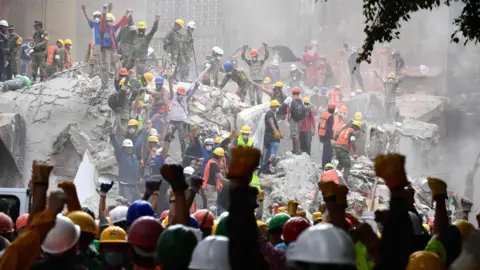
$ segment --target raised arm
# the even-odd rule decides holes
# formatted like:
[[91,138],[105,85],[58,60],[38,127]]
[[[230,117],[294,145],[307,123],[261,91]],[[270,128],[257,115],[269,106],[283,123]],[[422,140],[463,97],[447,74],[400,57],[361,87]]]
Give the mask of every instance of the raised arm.
[[92,27],[90,21],[91,23],[91,20],[88,16],[86,12],[86,5],[84,4],[82,4],[82,8],[81,6],[84,16],[89,24],[90,26],[91,27]]

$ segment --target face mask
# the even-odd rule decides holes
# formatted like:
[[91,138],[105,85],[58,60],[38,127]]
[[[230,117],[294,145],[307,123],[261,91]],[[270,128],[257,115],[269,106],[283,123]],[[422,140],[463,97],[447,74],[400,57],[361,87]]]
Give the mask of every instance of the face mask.
[[248,135],[243,135],[242,137],[244,141],[248,140],[249,136],[248,138]]
[[99,23],[100,21],[100,17],[99,19],[98,17],[94,19],[94,21],[95,23]]
[[217,60],[221,60],[222,57],[221,56],[217,56],[216,58]]
[[132,31],[135,31],[136,29],[137,28],[133,25],[132,25],[128,28]]
[[278,113],[279,112],[279,108],[276,108],[275,111],[276,112]]
[[159,84],[156,85],[156,90],[159,91],[161,91],[163,89],[163,85]]
[[146,35],[145,34],[145,30],[139,30],[138,32],[140,36]]
[[107,252],[105,255],[105,259],[108,265],[113,266],[118,266],[122,264],[124,257],[124,255],[120,253],[116,252]]
[[137,128],[131,127],[129,128],[128,129],[128,133],[133,134],[131,133],[135,133],[136,129]]
[[208,145],[206,146],[205,147],[206,151],[211,151],[213,147],[214,146]]
[[111,21],[107,21],[107,25],[109,26],[113,26],[113,22]]

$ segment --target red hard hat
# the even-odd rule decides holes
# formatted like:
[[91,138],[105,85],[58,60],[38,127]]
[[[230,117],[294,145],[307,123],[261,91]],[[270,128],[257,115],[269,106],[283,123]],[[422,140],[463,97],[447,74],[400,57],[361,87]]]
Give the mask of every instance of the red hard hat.
[[197,210],[193,215],[193,216],[197,221],[200,224],[204,223],[201,226],[201,228],[212,228],[214,225],[214,218],[213,214],[209,211],[205,209],[199,209],[201,210]]
[[0,213],[0,233],[6,233],[13,232],[14,230],[13,222],[11,218],[7,215],[1,212]]
[[157,244],[158,240],[160,236],[163,231],[163,227],[159,221],[153,217],[149,216],[143,216],[134,221],[128,233],[128,243],[134,246],[144,248],[155,248]]
[[128,72],[126,68],[121,68],[119,74],[123,76],[123,75],[126,76],[128,75]]
[[292,89],[292,93],[301,93],[301,89],[299,87],[295,87]]
[[335,109],[336,108],[336,104],[331,103],[333,104],[328,104],[328,109]]
[[179,87],[178,87],[176,92],[181,95],[186,95],[186,91],[185,87],[181,86]]
[[160,219],[165,219],[167,216],[168,218],[169,210],[166,210],[162,212],[161,215]]
[[309,221],[302,217],[293,217],[286,222],[283,227],[282,238],[287,242],[291,242],[296,241],[299,235],[310,226],[310,225]]
[[26,213],[19,216],[16,221],[16,229],[17,231],[25,227],[26,227],[29,216],[29,214],[26,214]]
[[250,52],[250,56],[253,57],[258,55],[258,50],[254,49],[253,48]]

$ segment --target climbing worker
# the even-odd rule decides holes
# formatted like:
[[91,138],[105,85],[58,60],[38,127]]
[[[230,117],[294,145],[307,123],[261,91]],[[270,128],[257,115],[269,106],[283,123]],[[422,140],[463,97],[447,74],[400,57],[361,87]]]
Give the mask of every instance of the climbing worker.
[[395,73],[389,73],[386,80],[379,77],[378,73],[375,71],[375,76],[383,82],[384,86],[384,104],[385,116],[384,121],[388,123],[392,123],[392,122],[396,121],[397,116],[398,112],[396,106],[396,101],[397,89],[401,81],[402,77],[397,78]]
[[72,57],[70,51],[72,47],[72,42],[70,39],[66,39],[64,40],[65,56],[65,69],[68,69],[72,67]]
[[284,86],[283,82],[279,81],[277,81],[271,90],[267,88],[263,88],[263,92],[270,96],[271,101],[272,100],[276,100],[280,103],[283,103],[285,99],[285,96],[282,91]]
[[348,182],[348,178],[350,173],[351,166],[350,153],[354,153],[353,154],[355,161],[358,157],[355,144],[356,140],[356,134],[355,132],[361,129],[361,122],[357,121],[353,121],[352,126],[346,128],[341,131],[335,144],[335,154],[338,161],[337,169],[340,171],[343,169],[343,173],[345,181]]
[[341,87],[340,85],[336,85],[335,84],[334,89],[328,96],[329,96],[329,104],[335,104],[337,108],[340,108],[343,102],[343,95],[341,92]]
[[251,83],[247,77],[244,71],[238,68],[234,68],[231,62],[228,61],[224,63],[224,69],[226,73],[223,79],[220,84],[219,89],[223,89],[230,79],[231,80],[238,84],[237,85],[238,87],[236,92],[237,96],[239,96],[242,102],[245,100],[246,96],[249,91],[249,88],[253,87]]
[[161,15],[156,15],[155,20],[153,26],[147,35],[146,30],[147,26],[145,22],[139,22],[137,26],[137,32],[134,37],[133,40],[132,52],[129,58],[129,62],[126,66],[127,70],[132,69],[136,63],[136,59],[140,60],[137,66],[137,74],[144,74],[145,72],[149,45],[154,35],[158,29],[159,20]]
[[163,49],[167,52],[169,59],[169,65],[168,63],[169,71],[169,75],[175,79],[177,71],[178,73],[185,63],[182,52],[181,48],[184,38],[184,34],[181,30],[183,29],[185,25],[184,21],[180,19],[176,19],[172,28],[170,31],[168,31],[164,39]]
[[238,146],[246,146],[253,147],[254,141],[252,138],[249,138],[251,131],[250,127],[246,125],[244,125],[240,130],[240,134],[237,139],[236,138],[233,142],[233,145]]
[[326,164],[332,162],[333,154],[334,137],[333,136],[333,113],[335,112],[336,106],[335,104],[328,104],[328,108],[327,111],[322,113],[320,117],[318,129],[318,133],[320,141],[323,145],[322,158],[322,165],[324,168]]
[[35,43],[34,51],[30,55],[31,59],[32,59],[31,63],[32,71],[32,82],[35,83],[38,75],[40,76],[40,81],[43,81],[44,79],[45,70],[46,66],[45,62],[47,54],[48,32],[43,29],[43,22],[39,21],[35,21],[33,27],[34,25],[35,32],[33,35],[33,39]]
[[221,163],[225,156],[225,152],[223,148],[219,147],[213,151],[213,156],[208,161],[204,171],[203,178],[203,183],[202,188],[204,189],[205,195],[207,199],[207,208],[212,206],[216,206],[218,193],[221,189],[223,183],[227,181],[223,176],[221,172]]
[[75,258],[77,265],[85,267],[88,269],[99,269],[101,266],[101,262],[99,259],[99,255],[94,246],[93,241],[98,232],[97,226],[94,219],[87,213],[83,211],[75,211],[67,213],[67,216],[74,224],[79,226],[81,231],[79,240],[78,241],[78,250]]
[[276,114],[279,110],[280,104],[278,100],[272,100],[270,103],[270,110],[266,113],[265,118],[264,148],[266,149],[266,153],[265,153],[262,167],[259,172],[260,173],[270,172],[269,168],[271,163],[275,157],[277,152],[279,142],[282,136],[279,130],[278,120],[277,119]]
[[194,57],[194,44],[193,33],[196,28],[196,24],[193,20],[187,23],[187,24],[185,39],[182,43],[182,48],[185,61],[185,64],[180,72],[180,80],[183,81],[187,81],[189,74],[190,70],[190,66],[193,62],[194,65],[196,65]]
[[290,126],[290,136],[292,140],[292,153],[297,154],[301,154],[300,147],[300,140],[299,136],[300,130],[300,122],[305,119],[306,115],[306,110],[302,99],[300,99],[300,95],[301,91],[299,87],[294,87],[292,90],[292,101],[289,107],[288,115],[287,116],[289,120]]
[[15,26],[13,25],[9,25],[8,28],[9,35],[8,38],[10,53],[8,59],[9,64],[6,68],[6,69],[7,80],[14,79],[15,77],[18,73],[18,53],[22,45],[23,41],[22,37],[18,35],[15,31]]
[[65,53],[64,44],[63,40],[58,39],[56,43],[56,46],[49,46],[47,51],[46,64],[46,70],[45,79],[49,78],[52,75],[58,71],[62,71],[65,67]]
[[324,172],[322,173],[320,178],[320,182],[324,182],[331,181],[335,182],[337,184],[345,184],[345,181],[343,180],[343,176],[341,172],[335,169],[332,163],[327,163],[324,168]]
[[345,125],[347,118],[348,110],[346,106],[342,105],[338,111],[338,113],[334,115],[333,122],[333,130],[334,138],[338,138],[337,137]]
[[212,49],[212,54],[209,56],[207,56],[207,60],[205,66],[207,70],[207,71],[204,76],[203,80],[205,85],[218,87],[218,77],[219,71],[224,72],[225,72],[222,65],[221,64],[221,60],[224,54],[224,52],[220,47],[216,46],[215,45]]
[[104,269],[121,269],[122,265],[128,262],[128,255],[129,247],[127,241],[127,235],[124,229],[120,227],[116,226],[110,226],[103,231],[100,237],[99,248],[102,259]]
[[304,75],[304,74],[300,69],[299,70],[295,64],[292,64],[290,68],[290,72],[289,77],[290,75],[290,86],[293,87],[300,87],[300,83]]
[[271,241],[273,245],[277,245],[283,242],[282,236],[284,224],[291,218],[288,214],[284,213],[278,213],[273,216],[272,217],[268,223],[268,231],[271,237]]
[[268,44],[265,41],[263,44],[265,50],[265,54],[263,59],[259,59],[258,50],[254,49],[250,50],[250,59],[246,59],[245,55],[248,45],[244,45],[243,48],[241,57],[244,62],[250,67],[250,75],[254,84],[249,93],[250,103],[252,105],[257,105],[262,104],[262,96],[261,87],[263,79],[263,72],[262,70],[266,60],[269,58]]
[[301,152],[306,152],[309,156],[311,152],[311,146],[312,138],[314,131],[316,127],[315,118],[315,114],[312,106],[310,102],[310,97],[304,97],[303,99],[304,107],[305,105],[306,114],[305,118],[300,122],[300,134],[299,138],[300,142],[300,148]]
[[156,266],[155,253],[156,247],[161,235],[164,230],[160,222],[155,218],[151,216],[144,216],[139,218],[133,223],[128,232],[128,237],[127,235],[128,242],[131,247],[129,251],[130,255],[130,261],[133,265],[133,269],[157,269]]

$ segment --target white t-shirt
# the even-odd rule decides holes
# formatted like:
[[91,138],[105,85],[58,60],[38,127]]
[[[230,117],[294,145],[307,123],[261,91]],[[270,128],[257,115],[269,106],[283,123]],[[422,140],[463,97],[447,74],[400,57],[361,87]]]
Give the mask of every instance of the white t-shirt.
[[179,103],[177,99],[177,94],[175,93],[170,103],[170,119],[173,121],[184,121],[186,120],[188,115],[188,110],[187,97],[186,95],[180,103]]

